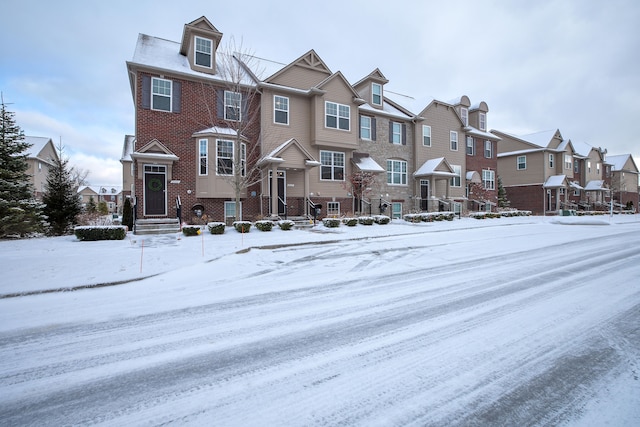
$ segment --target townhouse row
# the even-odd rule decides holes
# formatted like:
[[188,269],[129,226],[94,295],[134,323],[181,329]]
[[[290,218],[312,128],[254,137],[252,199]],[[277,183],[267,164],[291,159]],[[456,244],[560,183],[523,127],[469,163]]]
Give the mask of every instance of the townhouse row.
[[[338,71],[333,72],[313,49],[286,65],[245,54],[219,50],[222,35],[205,16],[185,25],[179,43],[140,33],[132,60],[126,62],[135,109],[135,135],[126,135],[122,155],[124,193],[135,200],[137,218],[181,217],[188,222],[195,216],[218,220],[311,215],[320,207],[322,216],[383,213],[397,218],[407,212],[444,210],[464,214],[469,211],[496,209],[499,171],[512,206],[537,212],[556,211],[567,204],[590,201],[606,203],[613,182],[582,171],[581,163],[598,155],[602,174],[616,170],[604,159],[604,150],[580,154],[557,131],[544,147],[500,131],[488,131],[488,105],[483,101],[473,103],[466,95],[447,102],[434,99],[423,101],[387,90],[388,78],[377,68],[353,85]],[[539,168],[539,154],[554,154],[549,167]],[[592,196],[587,179],[604,181]],[[636,166],[635,185],[634,207],[638,199]]]

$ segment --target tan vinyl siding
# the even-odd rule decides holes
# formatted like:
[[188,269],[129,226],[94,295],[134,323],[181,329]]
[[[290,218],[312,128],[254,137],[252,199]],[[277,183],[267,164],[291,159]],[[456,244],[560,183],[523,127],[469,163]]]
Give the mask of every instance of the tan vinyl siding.
[[[316,133],[312,137],[312,144],[329,147],[349,149],[353,149],[357,148],[358,140],[358,111],[357,106],[353,101],[353,94],[349,88],[347,88],[342,79],[336,78],[322,87],[328,92],[322,97],[319,96],[314,98],[313,123]],[[349,131],[325,127],[325,101],[346,105],[350,107]]]
[[270,83],[306,90],[314,87],[328,77],[329,77],[329,73],[296,65],[276,76]]
[[[544,168],[547,161],[547,153],[537,152],[528,152],[530,153],[516,154],[498,158],[498,173],[501,177],[504,185],[510,185],[543,184],[545,180],[543,173]],[[517,156],[526,155],[526,170],[517,170]]]

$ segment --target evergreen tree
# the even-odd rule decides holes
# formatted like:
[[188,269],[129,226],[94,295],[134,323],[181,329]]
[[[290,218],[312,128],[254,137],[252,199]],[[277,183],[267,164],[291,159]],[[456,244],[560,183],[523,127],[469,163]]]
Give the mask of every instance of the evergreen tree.
[[93,196],[90,196],[89,202],[87,203],[86,210],[87,213],[95,213],[97,210],[97,206]]
[[98,203],[97,210],[100,215],[108,215],[109,211],[108,210],[108,206],[106,202],[105,201],[101,201]]
[[41,213],[42,205],[35,200],[33,188],[26,172],[28,167],[26,151],[30,146],[24,139],[24,133],[16,123],[14,117],[14,113],[7,110],[2,99],[0,113],[0,238],[20,236],[21,237],[42,231],[44,220]]
[[130,198],[126,198],[124,203],[122,219],[122,225],[123,225],[127,226],[129,230],[133,230],[133,212],[131,203]]
[[502,181],[500,176],[498,176],[498,207],[503,208],[507,208],[510,206],[510,202],[508,200],[506,195],[506,191],[503,186]]
[[49,223],[49,234],[54,235],[61,235],[68,234],[77,221],[77,217],[81,211],[81,205],[76,193],[75,184],[71,175],[67,159],[63,157],[62,146],[58,146],[59,158],[54,162],[54,166],[48,172],[46,190],[43,200],[45,205],[44,212],[47,215]]

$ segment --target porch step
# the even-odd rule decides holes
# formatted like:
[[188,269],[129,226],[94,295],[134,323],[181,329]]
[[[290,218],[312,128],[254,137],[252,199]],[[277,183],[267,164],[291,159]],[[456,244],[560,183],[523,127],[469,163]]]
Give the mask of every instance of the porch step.
[[155,219],[137,219],[134,228],[134,234],[139,235],[162,234],[178,233],[180,230],[180,224],[178,218],[159,218]]

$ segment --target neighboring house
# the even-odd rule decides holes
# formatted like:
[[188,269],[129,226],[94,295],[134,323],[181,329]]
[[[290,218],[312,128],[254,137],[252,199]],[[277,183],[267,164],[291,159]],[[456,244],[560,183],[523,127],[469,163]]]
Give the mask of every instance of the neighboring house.
[[78,190],[78,194],[82,207],[85,208],[92,197],[97,207],[100,202],[105,202],[107,205],[108,212],[112,214],[119,213],[122,211],[123,199],[122,188],[118,186],[102,186],[88,185],[86,186],[81,186]]
[[466,195],[468,199],[468,209],[474,211],[482,210],[489,211],[497,207],[498,196],[497,145],[501,138],[487,131],[487,116],[489,109],[487,104],[483,101],[472,106],[467,96],[462,96],[459,100],[455,101],[454,105],[460,116],[464,125],[465,136],[464,147],[466,155]]
[[564,140],[559,130],[546,131],[522,136],[517,136],[497,130],[490,130],[494,134],[501,138],[498,148],[498,169],[508,198],[512,207],[527,210],[531,210],[534,214],[557,213],[562,209],[571,208],[572,204],[568,196],[574,176],[574,149],[570,140]]
[[133,159],[131,156],[135,148],[135,137],[132,135],[125,135],[124,140],[122,154],[120,161],[122,165],[122,195],[123,199],[130,198],[134,191],[135,180],[134,179],[134,168]]
[[26,150],[28,168],[26,172],[29,176],[34,190],[34,195],[36,199],[41,200],[46,188],[47,176],[50,169],[54,166],[54,162],[58,160],[58,155],[54,145],[50,138],[43,137],[25,136],[25,141],[32,146]]
[[607,156],[606,162],[611,165],[611,188],[613,192],[613,199],[620,209],[630,204],[637,213],[639,202],[639,188],[638,183],[639,175],[639,171],[638,167],[630,154]]
[[242,175],[255,166],[256,156],[251,156],[256,150],[259,132],[259,121],[249,123],[248,119],[259,114],[259,96],[255,90],[255,82],[243,75],[238,81],[229,76],[230,68],[240,69],[235,58],[218,50],[223,35],[204,16],[185,25],[181,42],[175,42],[142,34],[139,35],[134,55],[127,65],[135,108],[135,140],[132,158],[134,174],[134,191],[137,218],[176,218],[178,211],[178,199],[181,203],[183,219],[188,222],[196,215],[218,220],[241,217],[256,218],[260,213],[259,184],[241,189],[241,212],[235,213],[235,189],[231,181],[240,167]]
[[605,162],[606,151],[601,148],[596,148],[584,143],[577,142],[572,144],[575,151],[573,159],[573,171],[574,175],[573,180],[570,184],[569,200],[579,209],[586,210],[602,210],[607,209],[610,197],[611,173],[611,166]]

